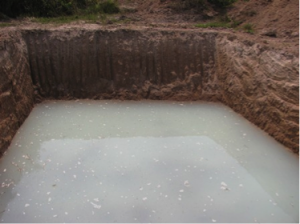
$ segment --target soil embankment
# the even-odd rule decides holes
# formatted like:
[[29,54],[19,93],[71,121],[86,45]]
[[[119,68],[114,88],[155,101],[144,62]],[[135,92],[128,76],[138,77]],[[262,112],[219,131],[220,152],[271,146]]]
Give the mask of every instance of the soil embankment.
[[238,38],[233,35],[228,35],[227,37],[223,37],[217,40],[218,52],[218,60],[219,64],[218,79],[219,87],[224,91],[221,97],[221,101],[245,117],[250,121],[268,133],[280,142],[294,151],[298,153],[299,149],[299,59],[291,54],[279,50],[269,49],[265,46],[245,39]]
[[30,70],[26,46],[21,36],[20,32],[12,32],[0,33],[0,156],[7,149],[13,137],[32,109],[34,104],[33,91],[33,87],[30,74]]

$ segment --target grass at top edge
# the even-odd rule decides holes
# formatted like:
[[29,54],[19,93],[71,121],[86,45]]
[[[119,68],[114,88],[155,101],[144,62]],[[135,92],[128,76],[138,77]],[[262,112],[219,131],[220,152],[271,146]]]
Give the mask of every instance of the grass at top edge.
[[0,28],[12,26],[15,26],[15,24],[4,22],[0,22]]
[[219,27],[224,28],[230,28],[232,27],[230,23],[220,22],[210,22],[208,23],[198,24],[194,25],[199,28],[215,28]]
[[236,30],[242,30],[247,33],[252,34],[254,34],[254,28],[252,24],[245,24],[242,28],[238,28],[238,26],[243,22],[238,21],[224,22],[218,22],[214,21],[214,22],[196,24],[195,27],[202,28],[234,28]]
[[99,20],[100,16],[101,15],[95,14],[87,14],[85,15],[75,15],[67,16],[49,17],[36,17],[32,20],[35,22],[41,23],[44,24],[54,23],[55,24],[65,24],[70,23],[76,21],[82,20],[92,22],[96,22]]

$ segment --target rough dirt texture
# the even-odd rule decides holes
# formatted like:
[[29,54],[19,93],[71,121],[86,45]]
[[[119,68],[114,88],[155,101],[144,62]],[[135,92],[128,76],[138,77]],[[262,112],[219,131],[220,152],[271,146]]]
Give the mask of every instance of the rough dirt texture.
[[24,35],[28,48],[29,58],[33,81],[37,92],[42,98],[82,98],[105,99],[109,98],[128,99],[160,99],[193,100],[200,99],[211,100],[216,99],[217,82],[213,79],[215,72],[215,39],[216,33],[199,33],[183,31],[154,30],[144,29],[140,30],[128,29],[106,30],[90,29],[63,30],[46,31],[36,30],[24,31]]
[[[126,18],[131,19],[133,24],[141,24],[156,27],[178,27],[192,29],[196,23],[205,23],[218,20],[221,17],[227,16],[230,20],[238,22],[240,25],[233,29],[226,29],[232,32],[238,32],[248,38],[263,41],[269,46],[281,49],[297,55],[299,54],[299,0],[239,0],[232,6],[228,8],[226,13],[216,10],[209,5],[203,10],[198,11],[194,8],[188,9],[181,9],[184,1],[176,0],[133,0],[129,1],[119,0],[121,6],[136,9],[133,13],[125,14]],[[243,28],[244,24],[249,24],[253,27],[254,35],[250,36],[246,34]],[[225,30],[222,28],[215,28],[215,30]]]
[[[10,130],[16,130],[29,112],[32,106],[32,90],[34,89],[36,102],[46,99],[68,99],[81,98],[104,99],[155,99],[220,101],[231,107],[295,152],[298,152],[299,107],[298,58],[291,54],[281,51],[272,49],[260,43],[255,43],[238,35],[219,32],[202,32],[179,29],[175,30],[142,28],[138,29],[101,29],[91,26],[84,28],[56,28],[45,30],[30,30],[26,29],[18,30],[23,36],[16,36],[19,44],[25,39],[26,46],[21,44],[19,48],[9,48],[2,52],[6,55],[7,60],[2,60],[6,72],[2,83],[9,82],[15,78],[22,80],[15,88],[18,92],[14,95],[4,92],[1,99],[8,95],[18,98],[11,107],[11,100],[2,103],[3,116],[4,120],[2,128],[15,127]],[[20,119],[8,118],[8,107],[19,115]],[[23,93],[21,100],[17,97],[19,93]],[[32,77],[33,87],[29,78]],[[9,65],[15,69],[9,70]],[[15,72],[20,67],[21,72]],[[15,46],[12,42],[9,46]],[[20,77],[15,75],[24,74]],[[24,112],[20,109],[24,107]]]
[[234,35],[228,35],[217,39],[218,64],[219,68],[218,73],[218,77],[219,87],[224,91],[220,100],[242,115],[285,145],[298,153],[299,149],[299,58],[282,51],[271,50],[259,44],[250,41],[246,39],[244,40]]
[[235,3],[233,7],[229,10],[228,15],[232,18],[239,21],[243,22],[242,24],[248,23],[253,24],[255,31],[260,35],[266,36],[272,33],[276,35],[270,35],[274,38],[283,38],[282,44],[288,43],[288,39],[293,39],[289,41],[297,41],[299,34],[299,30],[296,28],[299,27],[299,0],[250,0],[248,1],[239,1]]
[[26,47],[24,42],[19,32],[13,32],[0,33],[0,155],[2,155],[9,145],[14,135],[29,114],[34,105],[33,94],[33,88],[31,79]]

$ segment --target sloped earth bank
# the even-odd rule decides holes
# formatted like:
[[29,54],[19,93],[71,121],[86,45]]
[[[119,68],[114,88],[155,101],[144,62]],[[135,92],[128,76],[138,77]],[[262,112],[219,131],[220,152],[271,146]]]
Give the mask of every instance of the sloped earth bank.
[[36,102],[40,102],[44,99],[77,99],[75,98],[136,100],[143,99],[166,100],[195,100],[218,101],[229,106],[275,138],[297,154],[299,149],[299,107],[298,57],[280,50],[272,49],[261,43],[248,40],[238,34],[213,31],[196,31],[198,30],[137,27],[133,28],[106,28],[96,25],[78,27],[74,26],[66,27],[41,29],[23,28],[12,28],[2,29],[0,41],[0,152],[4,153],[10,143],[12,138],[28,115]]
[[0,35],[0,156],[8,147],[13,137],[17,131],[29,114],[34,105],[33,88],[30,73],[31,75],[26,46],[20,32],[13,31],[11,32],[1,32]]

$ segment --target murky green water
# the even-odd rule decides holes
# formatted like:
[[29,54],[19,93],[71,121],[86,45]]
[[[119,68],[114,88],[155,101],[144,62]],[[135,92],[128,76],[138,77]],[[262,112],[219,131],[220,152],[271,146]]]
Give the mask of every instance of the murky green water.
[[188,103],[158,101],[49,101],[36,106],[16,136],[5,156],[0,161],[0,221],[5,222],[299,222],[299,158],[274,140],[227,107],[220,104],[198,102]]

